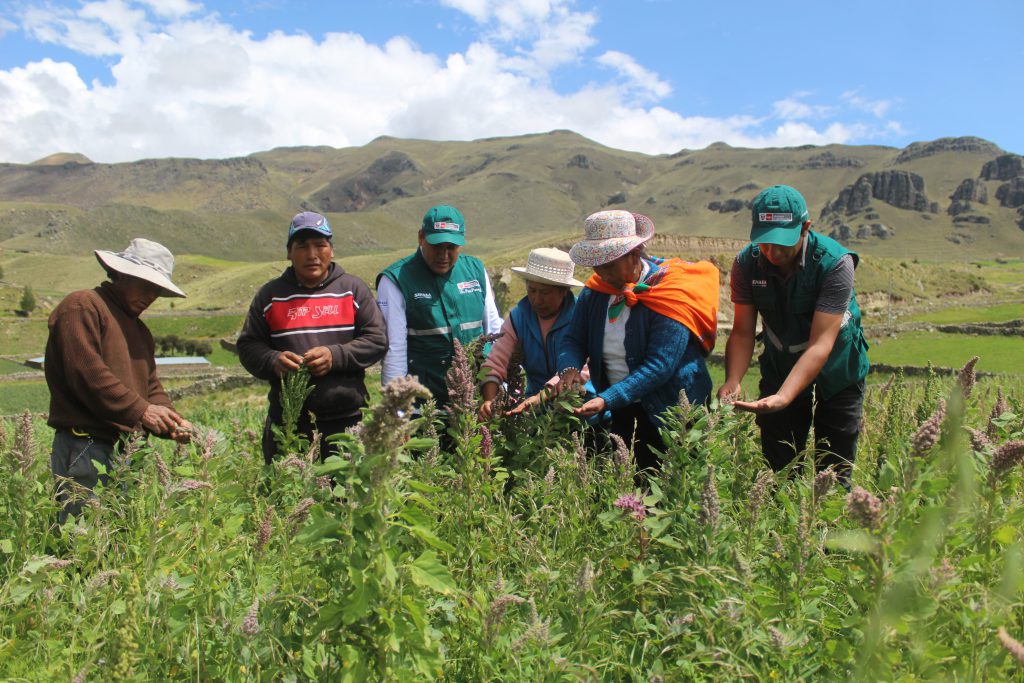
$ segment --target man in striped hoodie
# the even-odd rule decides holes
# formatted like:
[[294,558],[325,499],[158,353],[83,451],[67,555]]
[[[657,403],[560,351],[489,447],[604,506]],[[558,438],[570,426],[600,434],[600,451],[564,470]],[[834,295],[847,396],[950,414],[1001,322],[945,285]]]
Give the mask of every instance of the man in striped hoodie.
[[383,358],[388,346],[384,319],[367,285],[332,261],[334,255],[331,229],[325,216],[312,212],[301,212],[292,219],[288,230],[287,254],[291,264],[279,277],[265,284],[254,297],[237,344],[240,362],[254,377],[270,381],[269,408],[263,436],[263,454],[268,465],[277,453],[272,427],[282,425],[281,378],[305,365],[312,377],[314,390],[307,400],[297,429],[312,441],[314,427],[324,438],[341,432],[361,421],[361,410],[366,404],[365,369]]

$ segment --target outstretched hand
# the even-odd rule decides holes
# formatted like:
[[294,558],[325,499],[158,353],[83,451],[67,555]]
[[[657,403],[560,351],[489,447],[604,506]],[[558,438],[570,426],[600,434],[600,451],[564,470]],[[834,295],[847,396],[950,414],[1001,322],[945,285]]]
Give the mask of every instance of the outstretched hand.
[[573,411],[575,415],[582,417],[588,417],[602,413],[605,409],[606,403],[604,399],[600,397],[596,397],[589,400],[581,406]]
[[511,409],[504,413],[505,416],[510,416],[519,415],[525,412],[528,412],[543,402],[540,394],[529,397]]
[[735,409],[758,414],[767,414],[777,412],[783,410],[790,404],[789,400],[777,394],[773,394],[754,401],[734,401],[733,405]]

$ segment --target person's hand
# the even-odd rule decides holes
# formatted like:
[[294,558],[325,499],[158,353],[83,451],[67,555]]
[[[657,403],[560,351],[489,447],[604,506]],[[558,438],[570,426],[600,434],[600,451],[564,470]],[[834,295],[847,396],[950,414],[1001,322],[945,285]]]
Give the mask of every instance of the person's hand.
[[528,412],[542,403],[542,399],[540,395],[535,395],[526,399],[516,406],[506,412],[505,415],[510,416],[519,415],[525,412]]
[[323,376],[331,370],[333,363],[333,356],[329,348],[324,346],[320,346],[308,349],[302,357],[302,364],[308,368],[312,376],[317,377]]
[[187,419],[182,419],[180,423],[170,431],[170,438],[179,443],[184,443],[186,444],[190,442],[195,433],[194,427]]
[[578,371],[573,368],[569,368],[562,373],[557,384],[552,388],[553,396],[559,396],[576,388],[582,381]]
[[735,409],[758,414],[767,414],[777,412],[783,410],[790,404],[790,400],[778,394],[773,394],[754,401],[735,401],[733,405]]
[[739,382],[727,382],[720,387],[717,393],[717,397],[722,404],[732,404],[739,398],[740,390]]
[[480,405],[478,411],[478,419],[481,421],[490,421],[493,417],[494,413],[493,406],[493,400],[484,400]]
[[600,397],[595,397],[574,410],[574,414],[581,417],[588,417],[602,413],[605,409],[606,403],[604,399]]
[[177,412],[166,406],[154,404],[149,404],[142,416],[140,421],[146,429],[152,433],[159,435],[166,435],[171,433],[180,425],[185,421]]
[[298,370],[301,366],[303,361],[302,357],[295,353],[290,351],[283,351],[279,353],[274,362],[274,371],[280,377],[282,377],[290,372]]

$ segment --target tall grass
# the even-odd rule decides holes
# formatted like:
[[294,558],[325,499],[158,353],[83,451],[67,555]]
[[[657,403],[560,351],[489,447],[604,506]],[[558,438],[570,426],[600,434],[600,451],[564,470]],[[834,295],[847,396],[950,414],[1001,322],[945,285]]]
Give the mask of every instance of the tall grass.
[[35,680],[544,680],[1005,680],[1021,675],[1010,638],[1024,639],[1021,465],[1024,453],[1020,386],[974,385],[965,377],[910,385],[898,378],[868,390],[864,430],[849,492],[810,468],[779,476],[764,470],[751,417],[724,408],[681,407],[668,419],[663,472],[645,485],[635,479],[623,445],[580,437],[580,424],[561,409],[479,425],[468,409],[449,428],[450,451],[438,453],[433,435],[446,427],[427,418],[406,421],[415,385],[392,385],[371,409],[362,427],[338,442],[344,455],[316,465],[311,452],[296,451],[265,469],[258,445],[263,406],[207,399],[188,406],[200,431],[193,445],[177,448],[164,441],[138,442],[78,522],[58,528],[47,462],[49,432],[36,417],[5,421],[0,450],[4,484],[0,496],[0,678]]

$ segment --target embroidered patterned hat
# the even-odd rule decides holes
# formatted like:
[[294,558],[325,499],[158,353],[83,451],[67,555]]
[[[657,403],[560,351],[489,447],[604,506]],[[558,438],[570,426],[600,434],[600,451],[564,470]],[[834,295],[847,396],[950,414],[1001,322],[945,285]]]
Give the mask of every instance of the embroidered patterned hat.
[[805,200],[799,192],[793,188],[785,185],[777,185],[762,190],[754,200],[752,206],[752,225],[750,239],[752,243],[765,243],[788,247],[793,246],[799,241],[803,223],[809,220],[809,214]]
[[163,288],[162,296],[186,297],[185,293],[170,280],[174,265],[174,258],[171,252],[161,244],[142,238],[137,238],[132,240],[127,249],[121,252],[115,252],[99,250],[94,251],[96,258],[104,267],[122,274],[148,281]]
[[655,231],[653,222],[649,217],[623,210],[608,210],[592,214],[585,220],[585,235],[583,240],[575,244],[570,250],[570,257],[575,264],[593,267],[606,264],[626,254],[652,237]]
[[526,267],[512,267],[512,271],[527,281],[569,287],[583,287],[583,283],[574,278],[574,264],[567,253],[558,249],[550,248],[540,248],[532,250],[529,254]]

